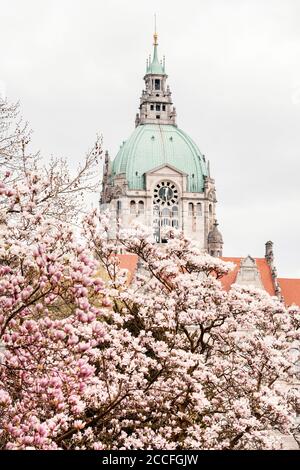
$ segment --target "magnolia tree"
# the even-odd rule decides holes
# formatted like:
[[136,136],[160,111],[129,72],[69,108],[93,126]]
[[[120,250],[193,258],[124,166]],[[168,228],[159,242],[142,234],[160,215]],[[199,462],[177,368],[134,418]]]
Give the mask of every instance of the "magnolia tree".
[[[35,225],[39,220],[41,215],[51,217],[51,224],[74,221],[84,206],[84,195],[88,190],[93,192],[99,187],[99,178],[97,168],[98,161],[102,154],[101,138],[97,137],[96,141],[91,150],[89,150],[83,159],[83,163],[76,169],[70,170],[65,159],[61,158],[52,158],[48,166],[43,166],[41,157],[39,153],[34,154],[29,149],[32,133],[27,123],[23,121],[20,115],[20,106],[0,99],[0,196],[9,190],[10,204],[6,206],[1,200],[0,205],[0,227],[13,222],[27,210],[28,216],[24,221],[23,232],[31,240],[30,235]],[[8,212],[9,218],[5,217]]]
[[[20,107],[18,103],[13,104],[1,98],[0,95],[0,168],[1,172],[14,172],[14,178],[18,178],[24,172],[23,157],[26,145],[30,142],[32,132],[29,128],[28,123],[23,121],[20,115]],[[38,156],[36,154],[28,156],[27,160],[30,160],[30,165],[35,162]]]
[[[169,233],[169,242],[163,249],[155,244],[146,229],[138,228],[120,233],[118,241],[109,241],[110,225],[109,217],[94,212],[84,220],[84,243],[77,243],[71,231],[52,225],[41,217],[36,224],[32,245],[14,236],[19,225],[8,226],[1,240],[0,265],[0,329],[3,348],[0,371],[0,440],[3,449],[259,449],[279,448],[273,431],[289,434],[293,433],[294,411],[298,402],[297,392],[286,385],[294,380],[294,370],[290,350],[299,337],[299,313],[296,309],[287,311],[280,302],[259,291],[236,288],[227,293],[221,288],[220,279],[231,267],[221,261],[203,254],[179,233]],[[137,255],[143,265],[141,272],[130,284],[125,271],[119,268],[116,247],[120,245],[130,253]],[[22,227],[28,217],[28,211],[24,209],[17,223]],[[7,205],[14,196],[6,189]],[[99,270],[105,273],[105,281],[99,278]]]
[[[295,410],[299,407],[299,394],[291,385],[295,378],[294,358],[290,352],[299,339],[300,314],[297,309],[286,310],[282,304],[265,293],[236,287],[229,292],[222,290],[220,279],[231,269],[230,265],[202,253],[179,232],[169,232],[169,243],[162,248],[153,242],[152,234],[139,226],[129,231],[118,231],[118,239],[113,241],[109,238],[111,223],[109,215],[93,212],[83,220],[83,232],[79,242],[63,218],[55,218],[51,210],[55,205],[55,197],[41,202],[42,187],[46,191],[48,175],[36,168],[25,177],[13,172],[8,176],[3,171],[0,192],[0,207],[2,222],[0,233],[0,333],[1,347],[0,380],[0,445],[2,449],[261,449],[279,448],[276,433],[293,434]],[[141,268],[131,283],[126,272],[120,269],[116,253],[120,248],[139,257]]]

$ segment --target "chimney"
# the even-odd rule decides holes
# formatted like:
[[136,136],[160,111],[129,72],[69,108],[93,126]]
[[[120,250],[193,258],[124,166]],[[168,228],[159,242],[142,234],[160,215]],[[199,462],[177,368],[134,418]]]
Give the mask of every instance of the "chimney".
[[277,278],[277,270],[273,263],[274,263],[273,241],[267,241],[265,245],[265,258],[270,268],[272,277],[273,284],[276,296],[283,302],[284,301],[281,293],[281,289]]
[[271,241],[267,241],[265,245],[265,258],[270,266],[273,265],[274,258],[273,247],[273,242]]

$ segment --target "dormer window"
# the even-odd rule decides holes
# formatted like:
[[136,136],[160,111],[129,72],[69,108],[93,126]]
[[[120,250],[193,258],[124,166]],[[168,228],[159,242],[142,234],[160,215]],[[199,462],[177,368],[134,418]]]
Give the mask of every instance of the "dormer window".
[[159,79],[155,79],[155,90],[160,90],[161,89],[160,84],[160,80]]

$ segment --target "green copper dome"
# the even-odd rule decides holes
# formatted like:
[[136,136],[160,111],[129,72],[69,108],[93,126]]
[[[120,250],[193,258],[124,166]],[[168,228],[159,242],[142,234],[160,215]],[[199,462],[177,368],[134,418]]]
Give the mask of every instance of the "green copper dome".
[[204,157],[190,137],[177,127],[173,125],[153,124],[144,124],[137,127],[127,141],[123,143],[112,165],[112,178],[119,174],[126,174],[126,178],[128,182],[128,188],[140,190],[145,189],[145,173],[162,165],[168,164],[185,173],[188,175],[188,183],[187,190],[190,192],[203,192],[204,188],[204,178],[208,173]]

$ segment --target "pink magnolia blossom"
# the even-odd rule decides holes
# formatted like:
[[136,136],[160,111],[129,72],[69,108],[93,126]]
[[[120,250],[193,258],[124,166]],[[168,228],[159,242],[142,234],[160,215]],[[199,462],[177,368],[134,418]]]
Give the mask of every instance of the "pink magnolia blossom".
[[[294,412],[299,406],[299,392],[292,386],[297,372],[291,350],[299,345],[300,312],[297,308],[287,310],[281,302],[262,291],[236,287],[227,292],[222,289],[220,278],[230,270],[231,266],[202,252],[179,232],[169,232],[169,243],[162,248],[153,242],[152,235],[146,228],[136,227],[120,233],[117,241],[109,239],[110,215],[93,212],[83,221],[83,233],[79,242],[68,225],[51,221],[48,214],[39,214],[38,222],[34,215],[38,202],[36,198],[45,182],[39,175],[32,174],[26,184],[5,182],[5,192],[1,194],[1,215],[7,222],[0,232],[0,334],[3,353],[0,364],[0,440],[2,449],[274,449],[280,444],[274,433],[294,434]],[[119,248],[139,256],[143,268],[130,283],[116,256]],[[22,208],[15,218],[10,207]],[[106,272],[101,280],[99,272]]]

